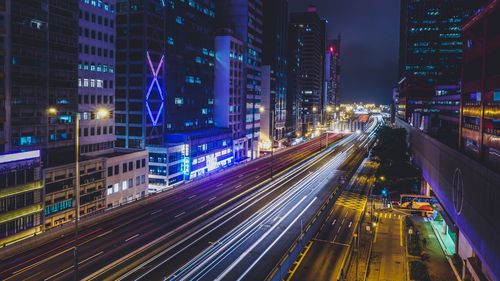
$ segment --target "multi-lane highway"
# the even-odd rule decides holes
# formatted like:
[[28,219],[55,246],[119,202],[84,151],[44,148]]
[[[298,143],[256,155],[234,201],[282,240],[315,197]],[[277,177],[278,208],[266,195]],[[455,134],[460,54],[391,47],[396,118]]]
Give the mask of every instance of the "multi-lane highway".
[[[265,278],[296,238],[301,234],[303,225],[313,217],[337,185],[340,177],[344,171],[349,170],[358,165],[359,161],[366,152],[366,148],[372,141],[372,135],[364,134],[354,134],[344,139],[331,148],[310,160],[310,166],[298,167],[301,171],[297,180],[287,181],[297,175],[297,170],[283,176],[279,179],[284,183],[271,184],[265,188],[270,190],[284,184],[288,188],[279,196],[275,197],[245,219],[239,219],[235,220],[236,225],[220,238],[212,240],[201,237],[195,236],[186,241],[187,245],[183,248],[160,254],[140,265],[139,270],[129,272],[125,277],[129,279],[158,280],[165,278],[172,280],[261,280]],[[172,253],[188,248],[205,249],[178,268],[177,264],[186,257],[172,257]],[[229,226],[233,224],[224,220],[216,223]],[[376,127],[375,121],[368,131],[370,132]],[[204,243],[194,247],[201,239]]]
[[[170,245],[202,227],[236,206],[238,202],[260,190],[269,181],[270,169],[270,157],[249,163],[222,173],[208,182],[199,183],[195,182],[179,187],[168,196],[159,195],[157,199],[134,203],[143,206],[125,214],[81,230],[79,237],[79,278],[91,277],[95,279],[113,278],[129,266],[133,266],[164,246]],[[0,251],[0,280],[61,280],[70,279],[73,274],[73,235],[70,234],[15,256],[4,259]],[[275,174],[283,173],[295,165],[315,155],[320,149],[320,138],[275,154],[273,168]],[[274,194],[278,196],[286,187],[276,190]],[[339,136],[330,135],[330,144]],[[255,210],[263,203],[257,202],[251,211]]]
[[293,270],[287,280],[330,280],[334,281],[339,280],[342,268],[346,259],[348,252],[353,245],[352,240],[354,233],[358,232],[357,227],[366,204],[369,187],[374,183],[374,174],[376,170],[377,164],[366,160],[359,168],[349,184],[336,201],[328,216],[310,245],[305,256],[298,265],[298,268]]

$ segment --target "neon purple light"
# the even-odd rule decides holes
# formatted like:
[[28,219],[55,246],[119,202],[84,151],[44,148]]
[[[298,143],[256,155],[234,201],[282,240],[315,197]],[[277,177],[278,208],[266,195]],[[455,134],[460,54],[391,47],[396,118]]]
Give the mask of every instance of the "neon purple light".
[[[164,107],[164,95],[159,83],[158,79],[158,75],[162,66],[164,62],[164,55],[162,55],[159,63],[156,68],[154,67],[148,51],[147,52],[147,57],[151,72],[153,78],[150,84],[146,94],[146,106],[150,119],[152,122],[153,126],[157,126],[159,118]],[[149,100],[153,86],[156,86],[161,101],[159,109],[155,114],[151,109],[151,107],[149,104]]]

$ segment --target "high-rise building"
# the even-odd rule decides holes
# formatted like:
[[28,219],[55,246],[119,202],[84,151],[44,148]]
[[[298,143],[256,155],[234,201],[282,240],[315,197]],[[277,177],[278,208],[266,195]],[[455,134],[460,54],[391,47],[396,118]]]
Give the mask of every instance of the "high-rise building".
[[263,0],[221,0],[216,2],[217,10],[217,25],[221,28],[231,28],[234,32],[234,36],[243,42],[245,50],[243,61],[244,61],[245,91],[246,135],[248,139],[248,157],[251,159],[258,157],[258,149],[260,126],[260,117],[259,113],[261,89],[261,72],[263,40]]
[[[47,0],[19,1],[3,1],[0,10],[3,19],[1,31],[2,43],[2,85],[0,99],[1,108],[0,145],[2,172],[1,178],[5,180],[0,193],[0,204],[2,211],[0,218],[0,230],[3,238],[2,242],[15,240],[44,230],[44,213],[53,206],[45,203],[43,187],[44,169],[69,163],[74,160],[75,119],[77,110],[78,20],[78,5],[76,1],[51,1]],[[60,186],[66,193],[74,195],[74,184]],[[68,208],[72,208],[75,204],[71,199]]]
[[[94,5],[87,1],[79,1],[79,26],[80,30],[78,46],[79,50],[78,73],[78,110],[80,117],[79,128],[80,153],[84,156],[96,156],[113,151],[115,138],[114,131],[114,119],[113,115],[115,90],[115,42],[116,36],[115,15],[115,0],[107,0],[98,5]],[[99,113],[104,111],[106,114]]]
[[318,123],[321,111],[324,82],[325,29],[327,23],[319,17],[316,6],[309,6],[308,10],[304,12],[291,13],[290,16],[288,46],[288,90],[287,107],[290,116],[287,116],[287,127],[291,130],[295,131],[298,136],[303,136],[310,133],[314,125]]
[[325,82],[326,84],[324,88],[325,93],[324,100],[323,110],[325,111],[328,106],[334,107],[340,105],[340,77],[341,73],[340,58],[341,36],[340,33],[337,38],[329,41],[327,44],[325,55]]
[[[117,75],[117,102],[116,106],[117,134],[128,137],[130,148],[131,133],[124,130],[119,131],[119,120],[130,124],[131,120],[146,122],[147,134],[144,146],[149,152],[149,182],[152,190],[159,190],[228,165],[232,164],[233,152],[231,132],[227,140],[228,129],[214,128],[214,113],[215,29],[215,0],[200,2],[148,1],[143,5],[128,1],[118,1],[117,38],[118,58]],[[120,97],[118,91],[128,92],[133,98],[144,102],[141,108],[138,102],[136,109],[144,113],[143,118],[130,111],[130,96],[122,101],[129,104],[128,111],[119,112]],[[141,124],[133,124],[134,130],[142,129]],[[216,140],[221,140],[220,147],[224,149],[223,157]],[[122,73],[129,78],[121,80]],[[121,61],[129,66],[120,67]]]
[[433,96],[435,91],[435,85],[457,85],[460,78],[463,43],[462,42],[462,25],[465,19],[471,16],[485,1],[479,0],[475,1],[463,0],[435,1],[431,0],[401,0],[400,48],[400,59],[399,74],[401,82],[400,97],[399,102],[406,107],[402,116],[405,120],[410,118],[416,99],[424,97],[428,98]]
[[245,50],[243,42],[233,36],[232,30],[228,29],[223,29],[215,39],[215,78],[214,87],[215,91],[214,116],[215,126],[220,127],[231,128],[233,135],[233,150],[235,163],[247,159],[248,138],[246,138],[245,125],[245,105],[244,64],[243,59]]
[[214,98],[214,80],[215,58],[214,42],[215,34],[215,0],[210,0],[173,3],[175,1],[166,1],[166,25],[165,29],[166,35],[166,41],[165,68],[166,107],[165,128],[165,133],[176,133],[186,131],[203,130],[214,126],[213,114]]
[[483,10],[464,25],[464,40],[465,44],[464,51],[460,116],[459,141],[460,148],[468,154],[485,163],[497,171],[500,171],[500,63],[500,48],[498,44],[500,37],[500,1],[494,1],[489,5],[485,6]]
[[270,65],[270,104],[268,110],[274,111],[273,116],[273,120],[269,119],[267,126],[273,130],[272,136],[276,142],[285,138],[285,130],[286,114],[287,110],[286,106],[287,90],[287,61],[288,29],[288,0],[268,0],[263,2],[263,23],[265,27],[263,33],[262,65]]
[[116,147],[138,149],[143,149],[150,145],[163,145],[166,91],[165,74],[165,50],[167,41],[165,35],[165,8],[163,1],[151,0],[138,1],[118,0],[116,4],[116,60],[115,123]]

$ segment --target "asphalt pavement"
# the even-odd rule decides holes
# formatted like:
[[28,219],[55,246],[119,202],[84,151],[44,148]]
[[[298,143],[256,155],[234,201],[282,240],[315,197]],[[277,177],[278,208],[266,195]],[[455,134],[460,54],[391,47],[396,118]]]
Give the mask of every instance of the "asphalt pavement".
[[[270,175],[269,158],[250,163],[242,167],[235,168],[233,172],[226,173],[207,183],[199,184],[195,182],[188,187],[179,186],[179,191],[167,197],[149,204],[123,215],[85,229],[81,229],[79,237],[79,278],[88,276],[111,264],[116,268],[122,268],[121,263],[115,263],[124,257],[137,258],[129,256],[141,248],[147,253],[147,246],[152,247],[157,243],[168,241],[174,241],[196,227],[192,224],[201,224],[200,218],[208,219],[249,194],[258,190]],[[72,234],[54,240],[36,248],[1,261],[0,266],[0,280],[67,280],[73,278],[73,252],[74,238]],[[319,150],[319,138],[276,154],[273,163],[273,170],[277,173],[285,170],[307,159]],[[144,204],[140,201],[131,204]]]

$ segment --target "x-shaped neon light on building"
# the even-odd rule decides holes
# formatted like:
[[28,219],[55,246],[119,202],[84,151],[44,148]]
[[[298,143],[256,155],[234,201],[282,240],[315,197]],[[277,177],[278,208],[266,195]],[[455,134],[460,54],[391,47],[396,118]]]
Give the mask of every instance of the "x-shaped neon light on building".
[[[150,119],[152,122],[153,126],[156,126],[164,106],[164,95],[158,80],[158,75],[162,66],[164,62],[164,55],[162,55],[159,63],[156,68],[153,65],[152,61],[150,57],[149,51],[147,51],[147,57],[153,78],[149,86],[148,90],[146,94],[146,106]],[[161,100],[160,107],[156,114],[152,112],[151,107],[149,104],[149,100],[153,87],[157,88],[159,96]]]

